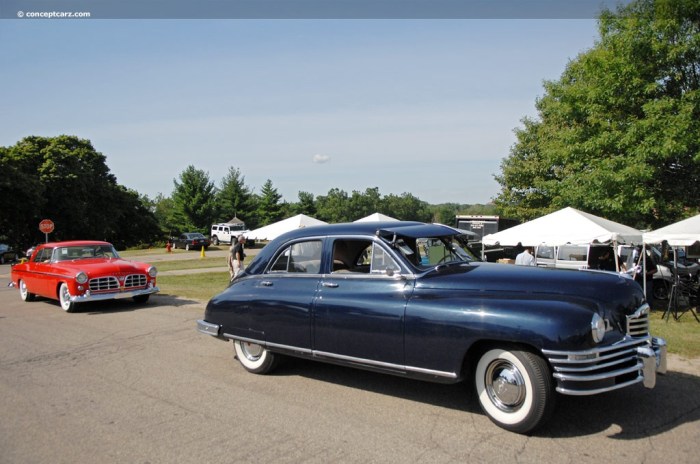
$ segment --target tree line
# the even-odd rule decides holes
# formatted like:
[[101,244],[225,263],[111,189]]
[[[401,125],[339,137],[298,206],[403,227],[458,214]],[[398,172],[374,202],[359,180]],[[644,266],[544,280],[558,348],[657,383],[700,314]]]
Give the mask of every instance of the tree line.
[[304,214],[329,222],[350,222],[376,212],[380,212],[404,220],[454,222],[455,213],[475,210],[468,205],[455,204],[432,206],[409,193],[381,195],[377,187],[349,193],[339,189],[331,189],[328,194],[315,197],[310,192],[299,192],[297,202],[284,202],[271,180],[267,180],[258,193],[245,184],[245,178],[238,168],[230,167],[218,186],[205,171],[190,165],[180,173],[169,196],[159,194],[153,199],[118,184],[106,163],[106,157],[95,149],[90,141],[74,136],[63,135],[56,137],[26,137],[11,147],[0,147],[0,171],[4,174],[0,181],[0,242],[9,243],[20,249],[43,241],[45,237],[38,229],[39,222],[47,217],[54,221],[55,229],[50,238],[54,240],[83,239],[102,239],[113,243],[119,248],[163,244],[171,235],[198,231],[208,235],[211,225],[238,217],[251,229],[263,226],[297,214]]
[[296,202],[285,202],[269,178],[257,193],[246,184],[244,175],[238,168],[230,167],[218,186],[208,173],[190,164],[174,182],[174,189],[171,196],[160,195],[147,203],[164,231],[199,231],[208,235],[210,224],[228,221],[235,217],[244,221],[249,229],[255,229],[298,214],[304,214],[331,223],[350,222],[377,212],[405,220],[430,222],[437,218],[445,219],[449,224],[453,223],[456,210],[465,208],[460,205],[448,205],[432,206],[410,193],[382,195],[377,187],[367,188],[364,192],[356,191],[350,193],[333,187],[326,195],[314,196],[311,192],[300,191]]

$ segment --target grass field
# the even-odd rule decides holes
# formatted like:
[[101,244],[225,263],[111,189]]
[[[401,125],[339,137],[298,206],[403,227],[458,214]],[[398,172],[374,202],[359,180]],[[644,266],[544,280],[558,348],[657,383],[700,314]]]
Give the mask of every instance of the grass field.
[[219,257],[207,257],[199,259],[176,260],[162,261],[153,263],[157,268],[159,272],[178,270],[195,269],[202,269],[219,267],[223,267],[227,266],[226,259]]
[[162,293],[175,296],[186,299],[198,300],[205,303],[212,297],[226,288],[229,282],[229,273],[227,272],[217,272],[195,273],[184,275],[170,275],[158,277],[158,285]]
[[650,320],[650,330],[653,335],[665,338],[668,345],[668,351],[689,358],[696,358],[700,357],[700,323],[698,323],[690,312],[682,315],[678,321],[671,317],[667,319],[662,319],[663,314],[663,310],[656,310],[652,312]]

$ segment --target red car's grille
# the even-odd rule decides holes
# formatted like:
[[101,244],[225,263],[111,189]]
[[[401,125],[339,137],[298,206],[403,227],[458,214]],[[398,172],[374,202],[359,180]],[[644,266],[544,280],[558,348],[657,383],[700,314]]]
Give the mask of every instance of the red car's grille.
[[119,284],[117,278],[112,276],[108,277],[104,277],[92,279],[91,278],[89,286],[91,291],[102,291],[119,290]]
[[[90,280],[89,285],[90,291],[94,292],[115,291],[119,290],[120,286],[117,277],[111,276],[107,276],[105,277],[95,278]],[[145,274],[133,274],[125,277],[123,288],[126,289],[141,287],[145,287],[147,284],[147,278]]]
[[133,275],[130,275],[126,277],[124,285],[125,288],[141,287],[146,286],[147,282],[147,277],[143,274],[137,274]]

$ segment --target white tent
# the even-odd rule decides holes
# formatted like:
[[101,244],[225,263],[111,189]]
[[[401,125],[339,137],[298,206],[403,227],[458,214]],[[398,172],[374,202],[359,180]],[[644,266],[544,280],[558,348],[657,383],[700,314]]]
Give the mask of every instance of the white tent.
[[[673,249],[673,258],[674,264],[672,269],[673,275],[673,283],[669,297],[669,304],[665,312],[661,317],[667,319],[672,314],[675,320],[679,320],[684,312],[689,311],[699,323],[700,319],[697,312],[697,308],[690,306],[685,306],[678,300],[685,299],[687,305],[690,300],[690,296],[693,292],[697,292],[697,289],[693,290],[690,285],[679,278],[678,248],[695,245],[700,242],[700,214],[696,216],[677,222],[651,232],[644,233],[644,241],[645,245],[659,243],[666,241]],[[644,267],[646,273],[646,260],[644,260]],[[645,293],[646,291],[646,280],[645,282]]]
[[246,238],[257,240],[272,240],[282,234],[289,231],[310,226],[327,224],[326,222],[301,214],[297,215],[269,225],[251,231],[245,234]]
[[642,231],[568,207],[563,209],[500,232],[483,236],[482,244],[487,245],[516,246],[520,243],[524,246],[535,246],[541,244],[553,245],[604,243],[618,243],[623,244],[642,243]]
[[645,243],[660,243],[666,240],[670,245],[675,247],[690,246],[697,242],[700,242],[700,214],[693,217],[677,222],[651,232],[644,233],[643,238]]
[[358,219],[353,222],[369,222],[392,221],[398,221],[398,219],[376,212],[376,213],[370,215],[363,218]]

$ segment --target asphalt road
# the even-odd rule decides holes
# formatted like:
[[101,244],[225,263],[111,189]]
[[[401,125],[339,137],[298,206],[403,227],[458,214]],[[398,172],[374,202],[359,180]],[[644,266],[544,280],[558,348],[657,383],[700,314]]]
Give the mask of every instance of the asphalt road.
[[275,375],[259,376],[246,373],[233,358],[232,345],[195,332],[195,321],[202,316],[204,303],[157,294],[144,306],[125,301],[90,304],[77,313],[65,314],[54,301],[21,302],[17,290],[7,287],[9,266],[0,269],[0,463],[374,463],[478,463],[482,462],[557,463],[695,463],[700,455],[700,363],[672,358],[670,374],[660,378],[654,391],[639,386],[595,397],[560,397],[557,410],[549,424],[533,436],[515,435],[496,427],[480,411],[467,385],[438,385],[299,360],[289,360]]

